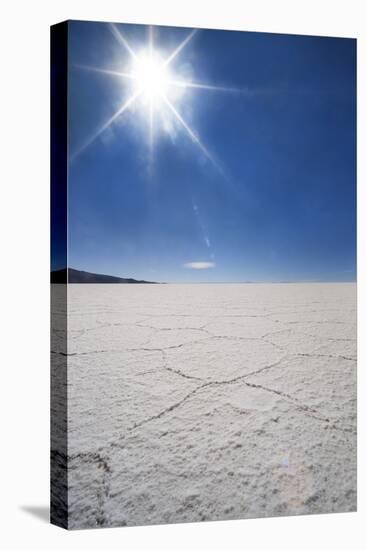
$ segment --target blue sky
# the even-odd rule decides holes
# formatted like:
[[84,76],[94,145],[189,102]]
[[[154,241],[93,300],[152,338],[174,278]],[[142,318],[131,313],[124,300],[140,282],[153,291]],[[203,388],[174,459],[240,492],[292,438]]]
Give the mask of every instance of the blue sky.
[[[159,97],[154,99],[154,131],[152,148],[149,135],[149,101],[143,93],[107,127],[106,123],[136,91],[136,80],[93,69],[128,73],[135,62],[134,53],[141,57],[149,42],[149,27],[119,24],[113,29],[108,24],[71,22],[69,28],[69,267],[95,272],[169,282],[304,281],[331,281],[356,280],[356,171],[355,157],[356,107],[356,41],[349,39],[327,38],[206,30],[196,32],[169,64],[169,79],[228,88],[224,90],[171,85],[165,87],[164,92],[175,112]],[[154,52],[165,60],[189,34],[191,29],[155,27],[153,31]]]

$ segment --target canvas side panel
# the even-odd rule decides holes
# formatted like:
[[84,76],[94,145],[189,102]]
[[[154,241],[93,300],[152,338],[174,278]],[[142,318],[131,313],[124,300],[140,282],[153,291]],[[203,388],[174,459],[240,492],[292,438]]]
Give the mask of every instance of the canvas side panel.
[[68,524],[68,485],[67,462],[67,131],[68,127],[67,116],[67,89],[68,23],[64,22],[51,27],[51,496],[50,517],[51,523],[67,528]]

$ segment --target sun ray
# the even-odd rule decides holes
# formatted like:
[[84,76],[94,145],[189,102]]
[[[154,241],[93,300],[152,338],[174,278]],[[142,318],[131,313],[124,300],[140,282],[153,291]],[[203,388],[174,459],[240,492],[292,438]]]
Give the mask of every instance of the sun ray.
[[153,27],[151,24],[148,28],[149,42],[149,53],[151,57],[153,55],[154,47]]
[[178,46],[171,54],[168,58],[165,59],[164,64],[166,66],[171,63],[171,62],[181,51],[188,43],[198,31],[198,29],[193,29],[189,34]]
[[154,114],[153,103],[154,102],[150,101],[149,106],[149,144],[150,156],[152,156],[154,145]]
[[162,96],[165,102],[171,111],[184,128],[190,137],[193,142],[198,146],[205,155],[218,170],[222,174],[222,170],[221,168],[208,150],[200,140],[194,131],[188,125],[180,114],[171,103],[166,96]]
[[115,120],[127,110],[138,97],[141,93],[141,90],[137,90],[133,95],[129,97],[123,105],[115,112],[113,116],[106,121],[102,126],[87,139],[81,147],[70,156],[70,161],[74,160],[78,156],[98,138]]
[[135,79],[135,76],[131,73],[122,72],[108,69],[95,67],[86,65],[78,64],[74,64],[73,66],[80,69],[87,71],[95,72],[105,74],[109,74],[109,75],[122,78]]
[[244,91],[239,88],[231,87],[218,86],[201,83],[191,82],[192,81],[176,80],[169,80],[169,84],[175,86],[185,88],[190,88],[205,89],[214,91],[229,92],[236,93],[240,93]]
[[[150,96],[149,105],[149,170],[150,176],[152,173],[153,164],[154,144],[154,107],[153,100]],[[153,27],[150,25],[148,29],[149,33],[149,54],[151,60],[154,52],[154,44]]]
[[120,44],[124,46],[133,58],[137,59],[137,55],[131,47],[126,39],[123,35],[121,31],[119,30],[115,24],[112,23],[108,25],[112,33]]

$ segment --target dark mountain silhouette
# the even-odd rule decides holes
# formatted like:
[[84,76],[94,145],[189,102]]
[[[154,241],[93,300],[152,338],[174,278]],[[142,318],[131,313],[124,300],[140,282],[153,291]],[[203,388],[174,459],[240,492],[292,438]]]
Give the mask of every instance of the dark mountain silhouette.
[[99,283],[126,284],[157,284],[154,282],[142,280],[138,280],[131,278],[122,278],[108,275],[91,273],[85,271],[81,271],[70,268],[65,268],[63,269],[51,272],[51,283],[66,283],[68,279],[68,283],[84,283],[95,284]]

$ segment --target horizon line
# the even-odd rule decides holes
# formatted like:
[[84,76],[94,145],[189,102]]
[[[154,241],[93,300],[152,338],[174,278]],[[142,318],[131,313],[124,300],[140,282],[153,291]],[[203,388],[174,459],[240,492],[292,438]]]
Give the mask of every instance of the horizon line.
[[[332,283],[357,283],[357,278],[350,280],[326,280],[314,279],[308,280],[304,279],[282,280],[259,280],[229,281],[225,280],[219,281],[148,281],[140,284],[215,284],[296,284],[305,283],[309,284]],[[72,269],[72,270],[87,273],[93,275],[112,277],[124,279],[145,280],[145,278],[141,279],[137,279],[133,276],[129,276],[113,275],[91,271],[87,271],[84,269],[77,269],[70,267],[51,270],[50,273],[60,272],[60,271]],[[67,283],[70,284],[91,284],[89,283]],[[114,284],[112,283],[104,283],[107,284]]]

